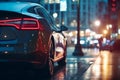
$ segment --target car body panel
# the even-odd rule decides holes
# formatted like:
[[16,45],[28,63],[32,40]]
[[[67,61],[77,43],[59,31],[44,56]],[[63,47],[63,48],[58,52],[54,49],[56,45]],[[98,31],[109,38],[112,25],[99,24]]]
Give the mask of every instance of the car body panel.
[[[44,12],[44,13],[46,12],[46,14],[42,16],[36,11],[33,13],[29,12],[28,9],[33,8],[33,10],[36,9],[38,10],[38,8],[43,10],[45,9],[41,6],[37,4],[25,2],[1,2],[0,5],[0,15],[1,13],[0,20],[0,63],[5,61],[6,62],[24,62],[41,64],[42,66],[46,64],[49,56],[50,46],[52,40],[54,43],[54,49],[55,51],[53,59],[54,62],[61,60],[66,54],[65,52],[66,48],[66,39],[62,31],[60,32],[61,29],[56,26],[51,17],[50,18],[47,11]],[[10,22],[7,21],[9,20],[13,20],[15,17],[19,19],[21,19],[21,25],[23,25],[22,20],[23,22],[24,18],[31,19],[35,19],[39,21],[41,29],[35,30],[29,29],[31,30],[24,30],[18,29],[13,25],[5,25]],[[10,5],[9,7],[6,5]],[[6,8],[3,7],[6,6]],[[13,14],[10,14],[11,12]],[[3,14],[6,13],[5,15]],[[9,14],[7,14],[8,12]]]

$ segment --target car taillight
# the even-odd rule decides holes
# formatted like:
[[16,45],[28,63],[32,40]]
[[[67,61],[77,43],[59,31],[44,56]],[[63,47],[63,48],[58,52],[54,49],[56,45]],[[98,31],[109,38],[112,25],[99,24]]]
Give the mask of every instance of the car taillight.
[[0,20],[0,25],[9,26],[13,26],[17,28],[17,29],[24,30],[40,30],[38,29],[43,30],[43,27],[41,23],[40,25],[40,23],[37,19],[29,18],[21,18],[23,19],[19,18],[21,19],[16,19],[4,20]]

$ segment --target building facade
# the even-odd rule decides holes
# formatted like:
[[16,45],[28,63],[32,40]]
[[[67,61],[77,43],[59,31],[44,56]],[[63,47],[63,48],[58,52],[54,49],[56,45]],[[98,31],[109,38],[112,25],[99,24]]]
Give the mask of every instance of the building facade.
[[[44,3],[45,8],[52,14],[50,15],[53,15],[58,26],[59,25],[63,24],[71,28],[77,27],[77,12],[78,0],[45,0]],[[95,20],[99,19],[99,17],[103,17],[106,12],[105,13],[106,9],[105,11],[105,5],[107,4],[107,1],[108,0],[80,0],[80,25],[81,30],[92,29],[94,29],[93,24]],[[99,7],[100,2],[102,2],[106,3],[104,6],[103,4],[102,7],[103,8],[100,13],[99,10],[101,6]],[[65,8],[65,10],[61,11],[63,10],[60,8]],[[63,3],[64,1],[64,5]]]
[[81,30],[92,29],[94,30],[95,28],[94,29],[94,24],[93,24],[95,20],[99,20],[100,19],[101,21],[101,18],[104,18],[104,14],[105,14],[107,10],[105,8],[108,0],[4,0],[7,1],[22,1],[33,2],[42,4],[50,13],[54,18],[56,22],[56,23],[58,26],[61,25],[65,25],[72,29],[76,28],[74,29],[76,29],[77,25],[77,11],[78,1],[80,1],[80,5],[79,3],[80,9],[80,26]]

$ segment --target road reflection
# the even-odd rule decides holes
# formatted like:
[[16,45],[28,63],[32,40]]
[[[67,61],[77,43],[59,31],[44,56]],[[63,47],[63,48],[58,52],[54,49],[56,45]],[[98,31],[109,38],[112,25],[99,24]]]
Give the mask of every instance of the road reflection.
[[62,69],[59,68],[58,72],[50,79],[53,80],[74,80],[79,79],[82,74],[87,70],[90,65],[83,63],[82,62],[85,62],[83,61],[81,62],[80,60],[80,59],[75,58],[73,59],[72,59],[68,61],[67,60],[67,65],[61,68]]
[[83,63],[86,61],[82,61],[81,63],[81,60],[76,58],[68,60],[66,66],[58,66],[56,62],[55,67],[55,72],[54,76],[50,77],[52,78],[47,78],[47,75],[43,75],[42,72],[31,70],[17,70],[11,69],[13,70],[5,69],[0,71],[0,80],[19,80],[17,79],[26,80],[75,80],[79,78],[80,78],[80,77],[83,73],[84,72],[87,70],[90,65]]
[[[75,48],[71,48],[67,51],[71,51],[67,53],[69,53],[67,56],[66,62],[67,62],[66,66],[58,66],[57,62],[56,64],[55,62],[55,71],[54,75],[50,78],[47,77],[49,76],[42,74],[45,72],[41,72],[36,70],[25,70],[27,69],[21,70],[19,67],[17,70],[11,69],[9,69],[9,66],[7,66],[8,68],[3,67],[2,69],[0,66],[0,80],[19,80],[17,79],[22,80],[82,80],[80,79],[84,72],[88,69],[90,65],[94,63],[94,62],[98,56],[98,50],[94,49],[90,50],[91,49],[86,50],[88,49],[84,49],[84,52],[86,52],[84,56],[82,57],[75,57],[71,55],[73,54],[70,54],[74,49]],[[92,73],[93,75],[93,70]]]
[[112,52],[112,53],[108,51],[102,51],[100,56],[99,57],[96,61],[94,65],[89,68],[89,70],[85,73],[84,77],[81,78],[84,80],[88,79],[91,80],[120,80],[120,56],[119,52]]

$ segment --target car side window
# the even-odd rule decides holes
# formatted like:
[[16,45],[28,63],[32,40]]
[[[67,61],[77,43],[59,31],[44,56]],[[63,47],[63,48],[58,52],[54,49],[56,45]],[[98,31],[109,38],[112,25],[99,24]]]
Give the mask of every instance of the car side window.
[[50,24],[50,21],[48,17],[47,15],[46,17],[46,12],[41,8],[40,7],[37,7],[36,6],[35,11],[39,16],[44,17]]
[[35,9],[34,11],[35,6],[30,8],[29,7],[28,12],[36,14]]
[[44,17],[50,25],[52,29],[57,30],[58,30],[58,29],[55,24],[54,20],[53,20],[51,15],[49,15],[48,11],[43,8],[39,7],[36,7],[36,13],[42,17]]

